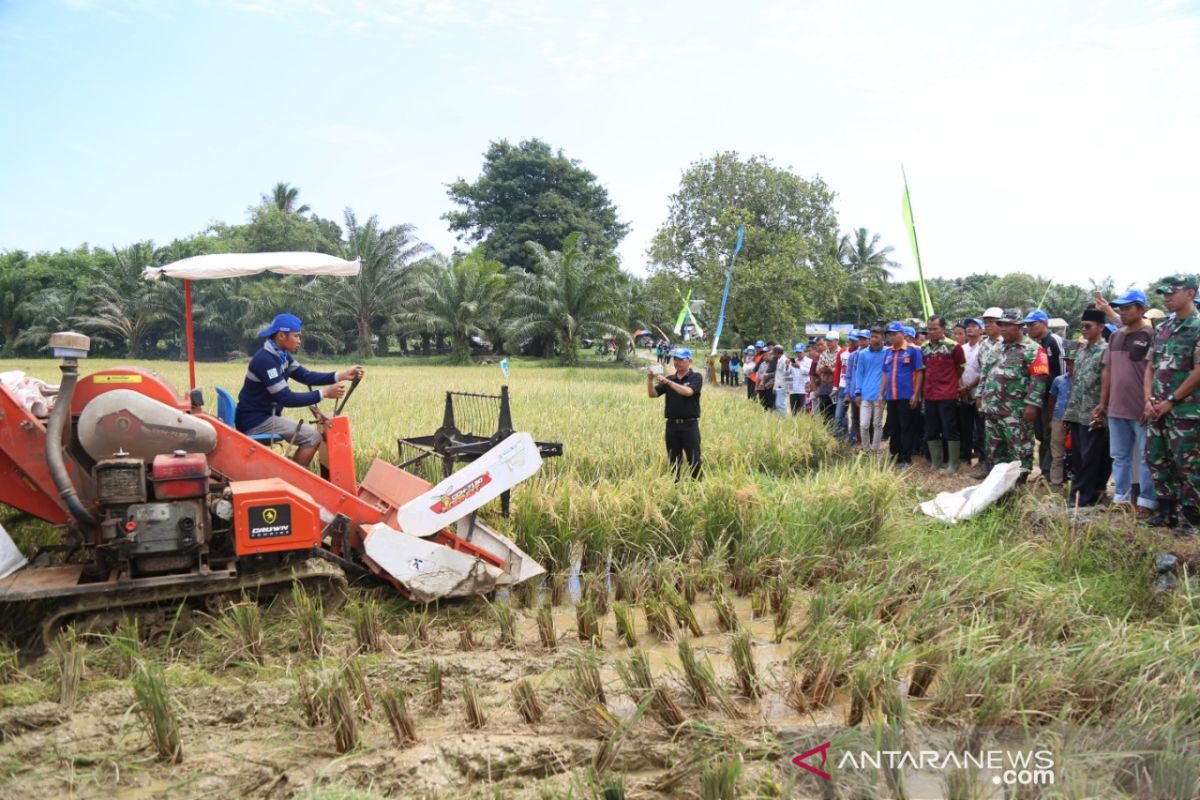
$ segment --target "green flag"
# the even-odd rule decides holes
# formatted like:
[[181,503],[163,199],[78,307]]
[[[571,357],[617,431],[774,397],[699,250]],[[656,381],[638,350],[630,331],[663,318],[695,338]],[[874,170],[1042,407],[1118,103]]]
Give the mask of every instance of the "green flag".
[[919,295],[926,321],[934,314],[933,305],[924,280],[922,267],[907,181],[902,166],[902,174],[904,181],[904,188],[902,200],[902,213],[909,235],[918,271]]
[[677,335],[682,335],[683,331],[683,327],[689,312],[691,291],[690,288],[686,298],[684,301],[683,306],[677,318],[675,325],[674,330]]

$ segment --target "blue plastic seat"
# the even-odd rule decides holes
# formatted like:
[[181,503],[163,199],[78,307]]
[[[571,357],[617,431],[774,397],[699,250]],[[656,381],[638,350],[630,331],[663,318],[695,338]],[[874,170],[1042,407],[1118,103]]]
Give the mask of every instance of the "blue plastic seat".
[[[217,401],[217,416],[220,421],[231,427],[235,427],[236,404],[230,393],[222,387],[216,387]],[[258,434],[244,434],[256,441],[265,442],[271,445],[282,439],[276,434],[266,433]]]

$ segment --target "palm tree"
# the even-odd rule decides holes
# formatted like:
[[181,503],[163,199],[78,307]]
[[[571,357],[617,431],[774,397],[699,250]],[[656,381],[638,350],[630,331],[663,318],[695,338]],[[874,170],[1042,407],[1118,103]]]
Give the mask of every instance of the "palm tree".
[[518,341],[536,336],[554,336],[558,341],[562,364],[577,364],[579,339],[588,335],[628,336],[616,323],[615,290],[620,275],[614,256],[597,257],[581,247],[579,231],[568,235],[561,252],[548,250],[533,242],[528,242],[536,259],[535,270],[520,280],[512,297],[512,309],[515,316],[508,324],[508,338]]
[[299,191],[299,187],[293,187],[285,182],[279,182],[274,186],[271,194],[262,196],[263,202],[274,206],[285,213],[303,214],[311,210],[308,204],[296,206]]
[[353,326],[358,352],[369,356],[373,350],[373,339],[377,334],[386,352],[386,340],[382,334],[384,329],[398,313],[402,312],[410,296],[412,266],[432,249],[412,237],[414,226],[405,224],[382,229],[376,216],[370,217],[365,224],[360,224],[354,212],[347,208],[345,212],[346,238],[343,255],[347,259],[361,259],[362,265],[358,276],[322,282],[328,304],[334,315],[349,322]]
[[27,319],[36,318],[35,307],[31,302],[39,289],[39,283],[31,277],[23,254],[11,254],[0,260],[0,341],[3,345],[2,350],[7,356],[14,353],[20,331]]
[[127,355],[131,358],[141,357],[145,348],[153,346],[156,334],[164,321],[170,319],[171,315],[162,297],[163,291],[156,283],[131,294],[125,293],[111,286],[99,286],[97,300],[91,312],[73,318],[73,322],[83,327],[110,336],[116,343],[125,343]]
[[866,228],[857,228],[852,233],[842,236],[839,243],[840,262],[844,268],[847,281],[843,298],[843,307],[854,310],[855,324],[861,325],[864,318],[877,318],[887,298],[887,289],[891,271],[899,265],[888,257],[894,249],[890,246],[879,248],[880,234],[871,234]]
[[442,258],[430,259],[418,269],[414,284],[415,293],[414,310],[401,315],[400,321],[436,333],[449,336],[452,340],[452,362],[470,363],[470,336],[481,336],[495,325],[504,308],[507,282],[502,263],[484,260],[481,248],[477,248],[468,255],[449,262]]

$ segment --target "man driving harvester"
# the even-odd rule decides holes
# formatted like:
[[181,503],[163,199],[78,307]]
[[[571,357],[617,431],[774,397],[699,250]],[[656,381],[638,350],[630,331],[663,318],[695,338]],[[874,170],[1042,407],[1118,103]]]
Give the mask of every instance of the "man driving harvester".
[[[299,350],[301,342],[301,319],[289,313],[281,313],[257,336],[265,338],[263,346],[251,359],[238,400],[235,419],[236,429],[247,434],[273,434],[298,447],[292,459],[305,467],[311,462],[323,438],[317,429],[302,422],[283,418],[280,414],[282,409],[316,405],[323,398],[341,398],[347,391],[340,381],[361,379],[364,374],[363,366],[355,365],[340,372],[312,372],[295,361],[292,355]],[[294,392],[287,386],[290,378],[308,386],[325,386],[323,390]]]

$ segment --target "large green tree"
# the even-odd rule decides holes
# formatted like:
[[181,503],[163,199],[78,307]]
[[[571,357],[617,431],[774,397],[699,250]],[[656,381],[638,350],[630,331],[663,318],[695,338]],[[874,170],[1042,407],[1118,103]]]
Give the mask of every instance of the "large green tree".
[[485,259],[480,247],[468,254],[451,259],[433,258],[417,269],[413,287],[415,293],[413,310],[401,316],[401,324],[414,326],[427,332],[449,336],[452,344],[452,361],[462,364],[471,362],[470,336],[483,336],[497,326],[506,302],[507,282],[503,264]]
[[731,340],[774,337],[802,330],[804,319],[811,313],[818,290],[818,274],[837,242],[837,225],[832,206],[834,194],[819,177],[807,180],[759,155],[744,160],[736,152],[724,152],[691,165],[682,176],[679,190],[671,196],[666,222],[655,235],[648,253],[656,269],[668,271],[685,280],[705,301],[711,317],[717,315],[725,275],[739,224],[745,226],[745,242],[737,261],[728,303],[726,328]]
[[581,232],[591,247],[612,252],[630,228],[619,220],[616,208],[595,175],[546,143],[536,138],[513,145],[506,140],[491,143],[484,155],[484,164],[480,177],[471,183],[461,178],[448,185],[449,198],[460,208],[444,215],[451,229],[467,242],[483,244],[487,257],[510,266],[518,266],[528,271],[534,267],[535,259],[525,242],[535,242],[547,250],[560,247],[571,232]]
[[511,314],[506,333],[514,343],[528,338],[553,337],[557,342],[560,361],[567,365],[577,364],[580,339],[586,336],[628,336],[621,326],[618,288],[622,279],[615,256],[602,250],[598,252],[584,247],[581,234],[575,231],[566,238],[561,251],[550,251],[536,243],[529,243],[535,259],[535,268],[516,283],[511,300]]

